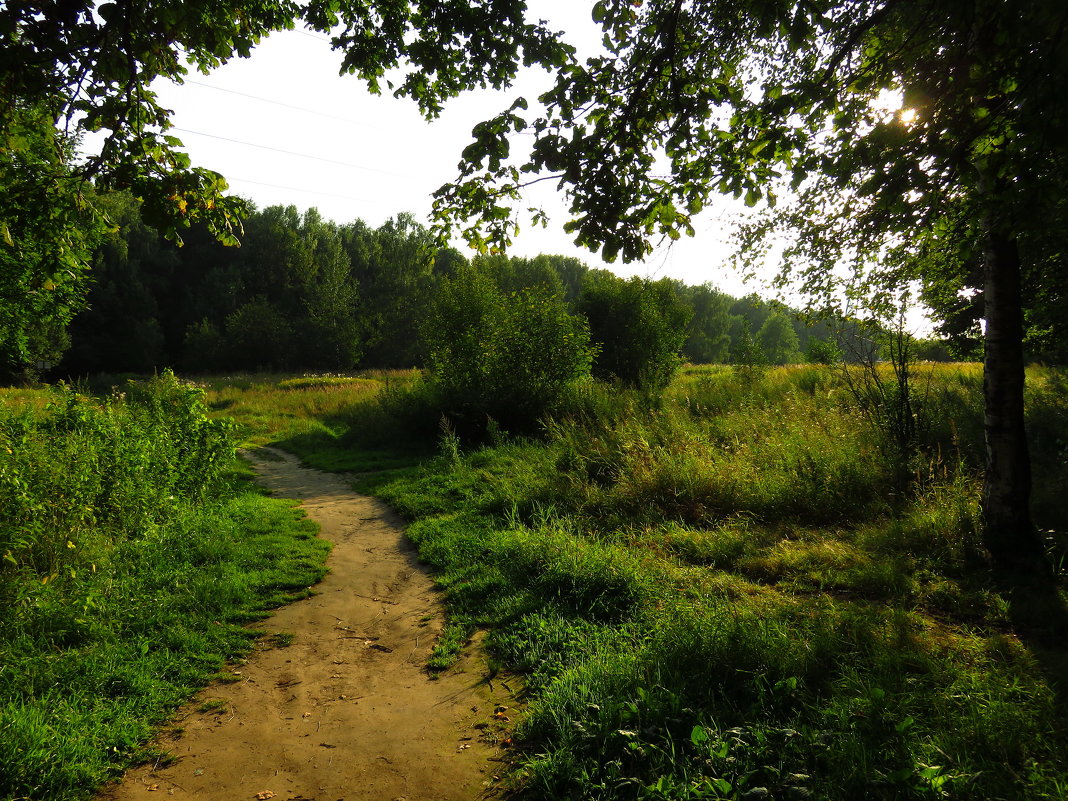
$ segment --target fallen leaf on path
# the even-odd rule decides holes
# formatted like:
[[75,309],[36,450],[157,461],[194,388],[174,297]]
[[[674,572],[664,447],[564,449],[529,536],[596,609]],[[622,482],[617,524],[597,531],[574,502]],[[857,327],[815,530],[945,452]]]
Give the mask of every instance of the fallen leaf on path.
[[303,718],[307,718],[311,716],[312,713],[310,712],[304,712],[302,715]]
[[152,784],[147,787],[148,792],[149,791],[158,791],[160,785],[156,784]]
[[256,793],[255,796],[259,801],[266,801],[275,797],[276,794],[272,791],[268,790],[264,790]]

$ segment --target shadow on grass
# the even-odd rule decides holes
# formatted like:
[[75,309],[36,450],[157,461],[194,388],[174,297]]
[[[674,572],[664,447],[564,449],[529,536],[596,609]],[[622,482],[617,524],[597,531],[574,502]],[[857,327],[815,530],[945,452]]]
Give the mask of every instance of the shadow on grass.
[[1002,591],[1009,602],[1009,616],[1016,634],[1035,659],[1060,703],[1068,703],[1068,605],[1065,598],[1065,576],[1040,576],[1016,574],[1002,578],[1000,582]]
[[295,435],[272,442],[272,445],[295,454],[311,467],[330,472],[370,472],[412,467],[434,455],[434,448],[426,444],[412,441],[402,441],[388,447],[370,447],[358,445],[324,431],[313,431]]

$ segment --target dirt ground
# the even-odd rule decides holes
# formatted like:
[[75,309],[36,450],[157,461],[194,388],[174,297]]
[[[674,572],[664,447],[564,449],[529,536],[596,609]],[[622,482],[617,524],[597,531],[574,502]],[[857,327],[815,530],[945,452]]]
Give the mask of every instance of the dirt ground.
[[490,678],[480,649],[472,645],[454,669],[431,678],[423,666],[442,624],[442,612],[434,585],[404,536],[400,520],[381,503],[353,492],[341,477],[303,468],[294,457],[279,451],[250,455],[263,484],[279,497],[300,498],[308,515],[322,526],[321,536],[335,544],[327,564],[330,571],[311,598],[288,605],[258,626],[267,632],[293,635],[289,646],[272,646],[270,637],[244,663],[231,667],[239,681],[208,687],[183,709],[158,742],[175,760],[134,768],[97,801],[148,801],[161,796],[208,801],[232,801],[275,798],[279,801],[460,801],[494,796],[512,699],[508,682]]

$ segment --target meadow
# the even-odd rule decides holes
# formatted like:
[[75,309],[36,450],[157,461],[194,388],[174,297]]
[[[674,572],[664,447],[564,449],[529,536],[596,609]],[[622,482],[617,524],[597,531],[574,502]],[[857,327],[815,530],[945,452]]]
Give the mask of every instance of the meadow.
[[449,621],[427,668],[439,670],[481,629],[495,669],[524,687],[510,754],[509,784],[521,797],[552,799],[1053,799],[1068,798],[1065,575],[1068,385],[1064,372],[1035,367],[1029,371],[1028,412],[1036,479],[1034,510],[1057,574],[1052,582],[1016,586],[991,572],[981,540],[978,504],[982,462],[981,372],[977,365],[916,365],[904,420],[894,383],[876,372],[828,367],[685,367],[660,399],[591,380],[576,385],[534,435],[513,436],[488,423],[483,438],[467,441],[435,413],[424,378],[412,371],[297,377],[251,375],[196,380],[196,388],[170,378],[102,400],[71,392],[4,397],[3,431],[10,454],[3,474],[5,614],[0,627],[0,798],[77,798],[144,750],[146,736],[183,697],[257,642],[241,622],[261,617],[271,605],[302,595],[320,573],[324,549],[288,505],[256,494],[231,458],[233,443],[281,445],[322,469],[350,472],[357,488],[387,500],[410,521],[409,535],[443,587]]
[[[390,502],[411,521],[409,533],[445,591],[450,620],[429,667],[444,668],[479,628],[499,669],[522,677],[526,707],[514,736],[511,783],[525,797],[553,799],[912,799],[1051,799],[1068,797],[1064,561],[1068,397],[1063,373],[1034,367],[1029,375],[1029,416],[1037,478],[1034,509],[1059,577],[1049,585],[1015,586],[995,578],[982,547],[978,505],[982,459],[981,373],[977,365],[918,365],[913,372],[905,434],[893,381],[867,371],[815,366],[773,368],[687,367],[660,400],[591,381],[574,389],[536,436],[511,437],[490,425],[483,442],[463,442],[449,424],[429,417],[425,385],[407,373],[376,394],[352,384],[296,431],[292,410],[325,398],[266,379],[239,392],[232,386],[211,391],[238,420],[256,418],[260,437],[275,438],[320,468],[358,471],[357,486]],[[394,469],[372,467],[365,454],[388,454],[391,442],[401,443]]]
[[194,691],[210,681],[233,679],[225,665],[274,641],[246,627],[278,605],[306,595],[323,574],[327,545],[314,537],[316,529],[288,502],[267,498],[250,482],[250,472],[234,459],[235,427],[229,421],[207,418],[201,390],[166,374],[146,382],[128,383],[101,397],[63,386],[39,391],[0,390],[0,799],[85,799],[134,760],[168,758],[151,747],[150,737]]

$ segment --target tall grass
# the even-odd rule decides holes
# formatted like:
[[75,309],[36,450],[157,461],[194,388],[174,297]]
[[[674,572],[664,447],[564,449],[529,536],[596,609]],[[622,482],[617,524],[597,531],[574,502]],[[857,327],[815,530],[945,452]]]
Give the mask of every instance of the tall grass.
[[438,415],[427,414],[418,389],[422,386],[417,370],[368,370],[353,376],[292,376],[261,374],[199,379],[213,417],[234,421],[239,438],[249,445],[273,444],[286,448],[327,469],[350,471],[376,470],[410,464],[434,450],[433,438],[439,422]]
[[314,539],[314,528],[285,502],[267,499],[235,471],[233,424],[207,418],[200,391],[167,373],[144,384],[131,384],[104,398],[93,398],[65,386],[52,391],[49,403],[10,404],[0,419],[0,799],[80,799],[145,752],[152,729],[228,660],[251,649],[255,636],[241,625],[264,615],[266,609],[303,594],[321,576],[326,544]]
[[[659,402],[592,381],[574,386],[536,438],[515,438],[496,432],[482,446],[461,442],[433,416],[425,385],[406,377],[307,423],[288,421],[298,411],[282,387],[232,395],[235,415],[245,402],[260,406],[279,440],[322,467],[401,466],[357,479],[411,519],[410,536],[437,571],[450,619],[429,666],[443,668],[478,627],[490,629],[486,642],[499,669],[522,675],[525,705],[514,735],[512,782],[526,797],[552,799],[1053,799],[1067,796],[1068,715],[1063,704],[1067,632],[1063,581],[1041,598],[995,583],[981,543],[978,505],[982,460],[981,376],[973,366],[920,366],[914,375],[923,437],[903,456],[866,398],[849,389],[855,377],[825,366],[740,370],[718,367],[686,370]],[[1036,519],[1054,539],[1063,531],[1068,421],[1063,373],[1036,369],[1029,372],[1028,411],[1036,465]],[[304,439],[289,433],[300,424],[310,427]],[[390,442],[406,442],[390,463]]]
[[0,576],[8,593],[21,584],[16,578],[29,572],[44,582],[64,581],[107,560],[111,548],[167,518],[179,504],[200,500],[216,491],[223,473],[233,460],[232,427],[224,421],[209,421],[200,410],[200,391],[181,383],[169,373],[142,385],[130,384],[126,390],[102,399],[87,397],[64,385],[54,390],[51,404],[42,411],[26,411],[0,419],[0,450],[4,455],[0,475]]
[[[586,799],[935,799],[1059,798],[1068,784],[1068,718],[1063,707],[1065,588],[1031,611],[1018,591],[999,587],[988,570],[980,536],[978,507],[981,425],[978,375],[965,366],[920,369],[926,420],[919,449],[907,462],[893,462],[885,431],[866,413],[841,372],[817,367],[750,372],[716,369],[684,374],[661,404],[652,407],[600,386],[583,388],[538,440],[512,440],[428,462],[420,469],[363,478],[363,483],[414,520],[410,531],[423,556],[439,570],[453,622],[433,662],[440,666],[475,627],[490,627],[489,644],[500,663],[525,675],[528,709],[518,729],[514,783],[532,797]],[[1040,372],[1031,376],[1029,423],[1051,443],[1063,442],[1068,430],[1059,378]],[[1066,477],[1064,461],[1046,444],[1035,449],[1038,471],[1055,486]],[[1042,525],[1059,527],[1062,513],[1035,506]]]

